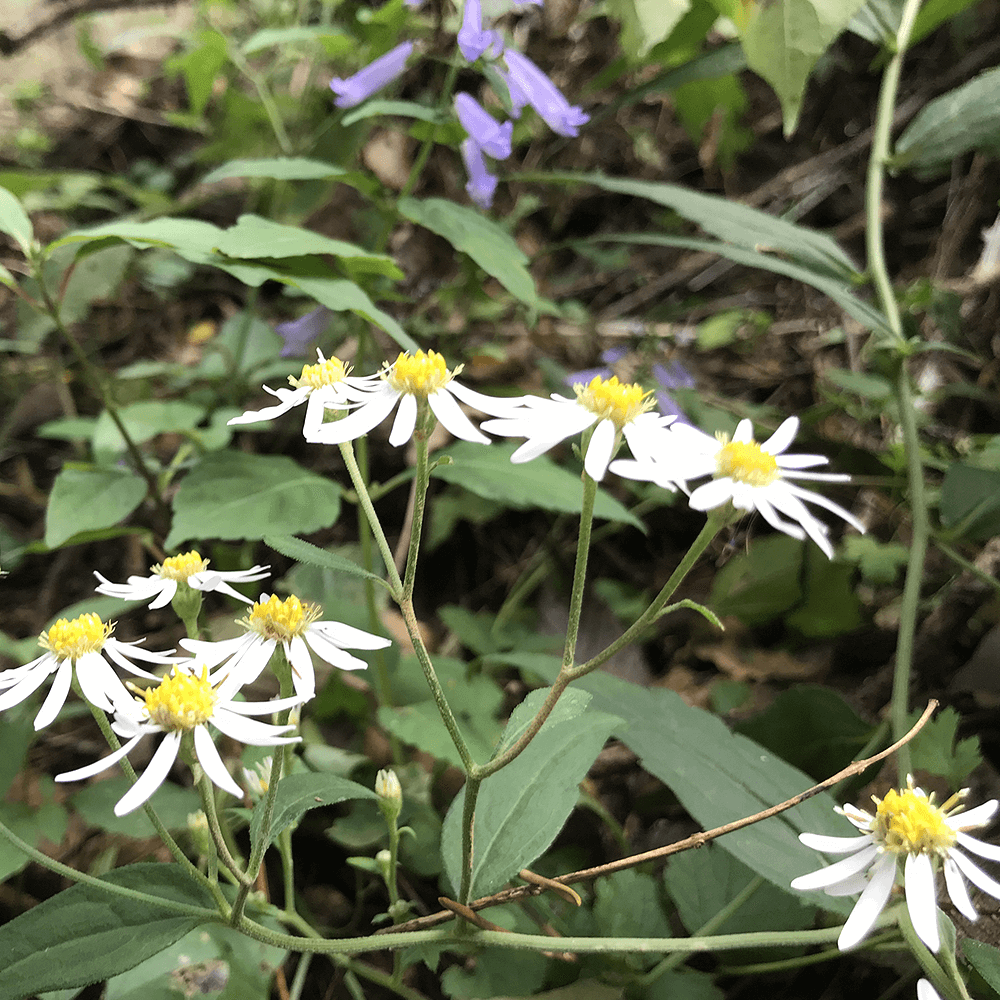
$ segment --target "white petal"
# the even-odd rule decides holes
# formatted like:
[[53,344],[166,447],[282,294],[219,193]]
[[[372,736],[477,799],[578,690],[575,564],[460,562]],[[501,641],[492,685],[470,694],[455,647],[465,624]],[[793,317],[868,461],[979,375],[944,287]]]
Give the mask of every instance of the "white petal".
[[308,630],[305,635],[305,640],[318,656],[326,662],[343,670],[353,670],[366,669],[369,664],[344,650],[338,645],[329,641],[325,636]]
[[173,599],[176,593],[178,585],[178,581],[171,579],[163,579],[159,594],[149,605],[149,609],[157,609],[167,606]]
[[877,848],[871,843],[871,839],[867,838],[869,844],[853,856],[811,873],[798,877],[791,882],[791,888],[801,891],[808,891],[825,887],[841,881],[859,872],[871,863],[878,853]]
[[124,642],[111,637],[106,640],[103,647],[103,652],[114,662],[119,666],[134,674],[148,678],[152,678],[156,676],[141,669],[131,662],[132,658],[159,664],[167,664],[178,662],[182,657],[176,655],[174,650],[158,652],[142,648],[137,644],[143,640],[132,642]]
[[689,499],[690,506],[695,510],[705,511],[717,508],[733,498],[733,481],[727,477],[714,479],[696,488]]
[[942,1000],[939,994],[934,988],[928,980],[922,978],[918,980],[916,988],[917,996],[917,1000]]
[[343,623],[332,621],[317,621],[308,627],[306,633],[307,637],[317,633],[339,647],[358,649],[380,649],[391,645],[391,640]]
[[860,829],[870,832],[874,818],[871,814],[864,810],[862,810],[851,804],[846,804],[841,808],[836,809],[854,825]]
[[194,747],[197,758],[203,769],[214,784],[238,798],[242,800],[243,793],[229,773],[216,748],[210,734],[204,724],[194,727]]
[[229,701],[224,704],[217,704],[215,711],[231,712],[242,716],[265,715],[272,714],[303,704],[303,699],[297,695],[284,698],[277,698],[264,702]]
[[761,450],[772,455],[776,455],[785,451],[795,438],[799,427],[798,417],[792,416],[786,419],[765,442],[761,443]]
[[824,508],[836,514],[863,534],[866,530],[864,524],[845,509],[821,494],[806,490],[788,481],[784,481],[785,489],[807,501]]
[[753,429],[751,421],[745,418],[740,420],[733,435],[732,441],[747,442],[753,440]]
[[971,901],[963,878],[957,866],[949,856],[944,861],[943,866],[947,891],[955,907],[971,921],[975,921],[978,915]]
[[388,386],[388,392],[377,390],[354,410],[340,420],[331,421],[323,424],[304,438],[311,443],[338,444],[353,440],[364,435],[384,420],[393,409],[398,398],[398,394]]
[[453,380],[447,384],[447,390],[462,402],[484,413],[499,416],[504,416],[517,407],[521,406],[526,397],[495,397],[480,393]]
[[961,831],[985,825],[993,818],[998,806],[997,800],[990,800],[978,806],[953,816],[947,820],[948,824],[952,829]]
[[232,639],[216,641],[208,641],[183,638],[179,640],[179,645],[193,654],[198,663],[203,664],[211,668],[240,651],[242,646],[249,646],[258,638],[254,635],[248,633]]
[[165,779],[176,759],[180,745],[181,733],[178,731],[166,733],[143,774],[115,806],[115,815],[121,816],[131,812],[148,800]]
[[961,844],[965,849],[981,857],[995,861],[1000,861],[1000,848],[996,845],[990,844],[971,837],[960,831],[956,831],[956,837],[957,843]]
[[[811,454],[796,454],[794,455],[787,455],[775,456],[780,469],[785,470],[799,470],[809,468],[828,463],[829,460],[824,456]],[[844,478],[849,480],[849,476]]]
[[277,726],[242,717],[222,709],[215,709],[211,723],[227,736],[247,745],[274,745],[278,743],[292,743],[301,740],[298,736],[289,737],[285,734],[295,729],[293,725]]
[[936,953],[940,947],[940,937],[936,896],[936,888],[932,863],[930,857],[924,853],[917,855],[907,855],[904,866],[904,878],[906,902],[911,921],[918,936],[931,951]]
[[264,389],[279,399],[279,403],[256,411],[246,411],[241,415],[230,419],[226,424],[231,426],[274,419],[304,401],[311,391],[309,385],[295,389],[283,388],[273,390],[263,385]]
[[456,437],[469,442],[489,444],[490,440],[486,435],[480,432],[462,410],[453,396],[449,394],[450,385],[440,389],[429,396],[428,401],[430,408],[441,424]]
[[124,744],[117,750],[102,758],[96,762],[77,769],[59,774],[54,777],[55,782],[65,782],[82,780],[102,772],[116,763],[128,754],[145,734],[139,734]]
[[[83,696],[89,703],[107,711],[112,711],[114,706],[109,696],[110,687],[116,684],[121,686],[121,682],[110,666],[98,652],[88,652],[76,660],[76,674]],[[119,701],[125,700],[119,697]]]
[[856,945],[868,934],[888,900],[895,879],[896,861],[893,855],[885,854],[872,866],[870,880],[844,926],[838,939],[838,947],[842,950],[846,950]]
[[869,879],[865,873],[859,873],[833,885],[827,887],[823,890],[825,894],[832,897],[836,897],[856,895],[862,893],[869,883]]
[[864,847],[872,842],[870,835],[854,837],[844,837],[820,835],[809,833],[800,833],[799,840],[806,846],[825,853],[838,854],[846,854]]
[[389,442],[392,446],[397,447],[410,440],[414,431],[418,410],[418,405],[415,397],[411,394],[407,393],[401,395],[399,406],[389,437]]
[[533,460],[560,443],[563,438],[550,439],[530,438],[513,452],[510,459],[513,464],[521,464]]
[[600,482],[604,476],[612,456],[616,435],[615,425],[609,420],[600,420],[595,428],[588,445],[584,464],[587,475],[596,482]]
[[65,703],[71,684],[73,672],[71,660],[64,660],[59,666],[53,679],[52,684],[43,704],[34,721],[34,729],[38,731],[52,723]]
[[985,874],[982,870],[959,851],[953,847],[949,855],[967,879],[983,891],[996,898],[1000,899],[1000,883]]
[[292,677],[295,693],[305,702],[315,697],[315,672],[310,652],[302,636],[294,636],[290,641],[284,643],[285,654],[292,671]]

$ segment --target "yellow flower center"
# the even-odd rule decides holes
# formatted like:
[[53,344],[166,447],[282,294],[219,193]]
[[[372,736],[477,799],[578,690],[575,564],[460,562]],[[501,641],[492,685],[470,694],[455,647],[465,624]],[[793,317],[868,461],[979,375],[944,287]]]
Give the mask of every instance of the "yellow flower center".
[[461,371],[462,366],[458,366],[454,371],[449,371],[442,355],[436,352],[419,350],[414,354],[400,353],[393,365],[381,374],[396,391],[425,398],[445,385]]
[[161,563],[150,568],[152,573],[166,579],[170,579],[178,581],[185,581],[194,573],[204,571],[208,566],[210,560],[202,558],[199,552],[194,550],[167,558]]
[[892,852],[898,854],[931,854],[944,855],[956,842],[955,832],[947,822],[945,809],[936,805],[921,790],[909,788],[900,792],[891,789],[882,801],[875,799],[877,807],[872,833],[876,841]]
[[77,659],[85,654],[100,651],[107,640],[114,633],[114,623],[103,623],[97,613],[88,613],[70,621],[64,618],[57,621],[39,637],[39,644],[53,653],[58,660]]
[[212,716],[218,697],[208,680],[208,667],[203,665],[200,676],[179,669],[175,666],[171,674],[163,678],[159,685],[141,692],[150,720],[167,731],[189,730],[208,721]]
[[581,384],[574,386],[578,401],[582,406],[602,419],[610,419],[619,431],[638,416],[652,407],[651,394],[635,383],[621,383],[616,375],[606,380],[596,375],[587,386]]
[[294,594],[283,601],[275,595],[271,595],[267,601],[254,603],[249,615],[239,623],[269,640],[284,641],[302,633],[306,627],[319,617],[321,610],[318,605],[301,602]]
[[332,357],[322,362],[304,365],[299,379],[289,375],[288,380],[293,387],[298,388],[305,386],[315,389],[331,385],[343,380],[347,375],[347,367],[337,357]]
[[720,437],[721,447],[717,455],[717,477],[728,477],[755,487],[767,486],[780,476],[780,471],[775,457],[764,451],[758,443],[752,440],[747,442],[727,441],[725,437]]

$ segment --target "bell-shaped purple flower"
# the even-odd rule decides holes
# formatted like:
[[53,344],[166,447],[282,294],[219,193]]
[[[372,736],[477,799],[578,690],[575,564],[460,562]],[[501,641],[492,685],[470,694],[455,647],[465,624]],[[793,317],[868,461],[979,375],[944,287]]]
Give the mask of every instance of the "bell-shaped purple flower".
[[509,71],[506,78],[511,94],[511,100],[516,110],[520,110],[526,103],[531,105],[555,133],[568,137],[578,136],[578,127],[589,121],[589,117],[579,106],[572,106],[550,80],[530,59],[513,49],[506,49],[503,56]]
[[336,78],[330,81],[330,87],[336,95],[335,105],[340,108],[352,108],[386,86],[401,75],[414,48],[414,43],[409,41],[397,46],[347,79]]
[[322,334],[329,324],[331,313],[327,307],[320,306],[296,319],[279,323],[275,327],[275,332],[285,341],[279,356],[286,357],[304,356],[307,352],[306,348]]
[[492,204],[493,198],[498,182],[497,177],[489,172],[482,150],[471,136],[463,141],[460,148],[462,157],[469,175],[469,179],[466,185],[466,190],[472,200],[481,208],[488,209]]
[[496,159],[503,160],[511,155],[511,142],[513,126],[511,122],[499,123],[481,106],[477,100],[467,93],[458,93],[455,98],[455,109],[461,125],[483,152]]
[[493,57],[497,57],[502,49],[503,40],[497,31],[483,29],[481,0],[465,0],[463,12],[462,24],[457,36],[458,46],[464,58],[473,63],[491,47]]

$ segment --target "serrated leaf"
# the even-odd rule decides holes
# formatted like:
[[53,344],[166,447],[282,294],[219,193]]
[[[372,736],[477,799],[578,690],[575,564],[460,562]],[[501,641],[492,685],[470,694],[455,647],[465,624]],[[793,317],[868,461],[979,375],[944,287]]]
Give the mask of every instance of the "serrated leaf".
[[288,535],[268,535],[263,538],[265,544],[276,551],[298,562],[321,568],[342,572],[372,580],[383,586],[389,586],[384,579],[338,553],[321,548],[301,539]]
[[181,483],[174,501],[174,521],[165,545],[170,550],[191,539],[261,539],[267,535],[306,533],[330,526],[336,521],[340,510],[340,486],[305,469],[286,456],[261,456],[222,450],[213,454],[193,469]]
[[[978,736],[972,736],[961,740],[957,739],[958,727],[961,720],[957,711],[949,706],[942,709],[924,727],[910,743],[912,767],[915,771],[922,770],[944,778],[955,791],[962,787],[969,775],[982,761]],[[914,724],[921,713],[915,712],[909,715],[909,725]]]
[[[468,442],[456,442],[446,449],[453,462],[436,466],[432,472],[433,476],[463,487],[476,495],[519,509],[541,508],[562,513],[579,513],[582,508],[582,489],[579,477],[543,456],[523,464],[512,464],[509,459],[518,445],[505,442],[495,442],[488,447]],[[595,499],[594,514],[596,518],[625,523],[644,530],[643,524],[619,502],[600,488]]]
[[33,227],[31,221],[20,202],[6,187],[0,187],[0,231],[12,237],[26,255],[30,252],[34,239]]
[[[507,766],[483,781],[476,806],[472,896],[480,896],[494,891],[547,850],[577,803],[578,788],[613,727],[622,725],[622,720],[602,712],[588,712],[569,720],[547,720],[528,747]],[[446,874],[456,889],[461,882],[461,819],[465,796],[464,788],[452,803],[442,829],[441,851]]]
[[785,137],[791,135],[796,126],[808,77],[817,61],[846,27],[865,0],[774,0],[768,4],[750,8],[756,12],[741,31],[741,39],[749,67],[767,81],[775,91],[782,105]]
[[[172,944],[215,913],[211,897],[175,864],[150,863],[131,865],[108,873],[106,881],[162,898],[163,906],[110,894],[92,885],[76,884],[0,927],[0,1000],[21,1000],[40,991],[85,986],[124,972]],[[203,918],[183,910],[194,907],[205,910]]]
[[523,302],[533,306],[537,299],[534,281],[526,266],[528,259],[512,237],[494,221],[476,210],[444,199],[435,198],[423,200],[407,198],[400,201],[398,208],[403,216],[444,238],[457,250],[467,254],[476,264],[502,284],[510,293]]
[[51,548],[58,547],[78,533],[106,528],[119,523],[140,505],[147,492],[146,480],[126,470],[66,467],[58,474],[52,486],[46,517],[45,544]]
[[994,157],[1000,154],[1000,67],[983,72],[967,83],[934,99],[924,106],[899,138],[891,164],[896,169],[912,169],[918,176],[927,177],[947,171],[954,159],[972,150],[982,151]]
[[[346,778],[326,773],[287,774],[279,782],[270,832],[271,843],[284,830],[298,822],[307,811],[322,806],[335,804],[346,801],[362,799],[375,800],[377,796],[374,791]],[[254,810],[250,824],[251,843],[257,844],[261,836],[263,821],[262,802]]]

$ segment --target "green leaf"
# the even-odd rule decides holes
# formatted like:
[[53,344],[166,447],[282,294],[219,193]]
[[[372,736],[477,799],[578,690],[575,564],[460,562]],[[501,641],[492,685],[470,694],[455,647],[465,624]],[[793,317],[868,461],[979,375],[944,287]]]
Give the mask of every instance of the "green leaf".
[[939,504],[942,523],[948,528],[961,529],[963,536],[975,540],[984,540],[1000,534],[1000,471],[979,468],[962,462],[955,462],[948,466],[942,483]]
[[900,569],[908,563],[910,550],[906,546],[893,542],[885,543],[870,535],[851,535],[844,538],[843,557],[847,560],[855,563],[866,581],[880,585],[890,585],[897,579]]
[[[124,816],[115,816],[114,807],[131,786],[131,782],[123,775],[106,780],[96,781],[82,787],[73,794],[71,801],[73,807],[90,826],[97,827],[111,833],[136,838],[153,837],[155,831],[144,810],[136,810]],[[153,795],[151,803],[168,829],[181,831],[187,827],[187,816],[201,808],[200,798],[195,790],[164,782]]]
[[12,237],[27,256],[31,250],[34,239],[33,227],[30,219],[18,199],[5,187],[0,187],[0,231]]
[[[681,853],[671,858],[664,875],[667,888],[688,931],[693,934],[732,903],[756,876],[748,867],[717,844],[709,844],[700,850]],[[713,929],[713,933],[724,934],[747,933],[765,927],[776,930],[800,930],[812,926],[815,918],[815,908],[790,901],[786,893],[765,883],[740,907]]]
[[427,122],[436,123],[441,121],[441,116],[436,108],[408,101],[376,99],[368,101],[355,108],[351,109],[342,119],[341,124],[346,127],[360,120],[380,115],[393,115],[421,120]]
[[[308,810],[345,801],[364,799],[376,800],[377,796],[374,791],[346,778],[326,773],[304,773],[282,776],[278,787],[269,839],[272,843],[281,832],[299,821]],[[263,821],[263,801],[255,807],[250,824],[250,834],[252,843],[256,844],[261,837]]]
[[68,467],[63,468],[54,481],[46,514],[45,544],[51,548],[58,547],[79,533],[109,527],[123,520],[139,506],[146,494],[147,486],[142,478],[126,470]]
[[149,863],[132,865],[109,872],[104,881],[162,898],[165,905],[161,906],[112,894],[90,885],[78,884],[45,901],[0,927],[0,1000],[20,1000],[41,991],[89,985],[126,971],[167,947],[203,922],[204,918],[168,905],[172,903],[206,910],[205,918],[215,911],[210,896],[175,864]]
[[1000,155],[1000,67],[983,72],[967,83],[934,99],[924,106],[898,139],[891,165],[895,169],[912,169],[918,176],[927,177],[947,171],[955,158],[975,149],[994,157]]
[[[518,445],[505,442],[494,442],[488,447],[469,442],[457,442],[446,449],[454,463],[437,465],[432,472],[433,476],[463,487],[476,495],[519,509],[541,508],[562,513],[578,514],[582,508],[582,489],[579,477],[543,456],[522,464],[511,464],[510,457]],[[599,488],[595,501],[594,514],[596,518],[625,523],[644,530],[643,524],[619,502]]]
[[178,218],[162,218],[146,222],[121,219],[99,225],[72,231],[47,246],[47,254],[61,247],[78,243],[99,243],[103,247],[109,245],[108,240],[121,240],[140,248],[155,246],[172,248],[183,257],[196,263],[210,263],[214,246],[223,231],[210,223],[201,220]]
[[275,157],[255,159],[238,159],[230,161],[212,171],[202,179],[202,183],[208,184],[231,178],[263,178],[283,180],[314,180],[335,178],[343,176],[349,172],[338,165],[301,157]]
[[379,265],[383,272],[397,278],[403,276],[389,256],[373,253],[353,244],[295,226],[284,225],[250,213],[239,217],[236,223],[222,233],[216,245],[218,251],[231,257],[242,258],[270,258],[274,259],[323,254],[328,254],[347,259],[359,259]]
[[[206,407],[181,400],[147,400],[134,403],[120,409],[118,415],[134,443],[141,444],[162,433],[183,433],[192,431],[206,416]],[[124,439],[108,412],[104,410],[95,424],[92,442],[95,458],[104,464],[111,464],[126,448]]]
[[1000,993],[1000,951],[992,945],[967,937],[962,942],[962,951],[971,966],[996,993]]
[[741,41],[746,55],[749,68],[765,79],[774,89],[782,105],[785,137],[791,135],[796,126],[808,77],[817,61],[846,27],[865,0],[774,0],[770,3],[749,9],[756,10],[756,16],[751,15],[749,23],[741,32]]
[[653,46],[666,39],[691,7],[690,0],[611,0],[608,6],[610,12],[622,22],[622,47],[626,55],[634,61],[644,58]]
[[[961,719],[957,711],[950,706],[942,709],[924,727],[910,743],[911,758],[914,771],[921,770],[943,777],[954,790],[962,787],[970,774],[982,761],[978,736],[973,736],[960,740],[956,738]],[[913,725],[921,713],[917,711],[909,715],[909,725]]]
[[340,486],[307,470],[286,456],[260,456],[222,450],[213,454],[193,469],[181,483],[174,501],[174,521],[165,545],[170,550],[191,539],[261,539],[268,535],[303,534],[330,526],[337,520],[340,508]]
[[[639,756],[643,767],[671,789],[691,816],[707,830],[758,812],[801,793],[813,785],[811,778],[745,737],[730,733],[719,718],[686,704],[677,693],[663,688],[643,688],[605,674],[592,674],[574,683],[593,695],[593,707],[626,720],[614,733]],[[829,864],[824,856],[798,842],[800,831],[843,836],[850,832],[848,823],[834,813],[835,799],[822,792],[778,816],[726,835],[718,843],[760,876],[788,893],[791,879]],[[816,893],[802,897],[836,913],[847,914],[854,901]],[[557,671],[551,668],[544,672],[551,681]]]
[[665,972],[646,988],[645,1000],[725,1000],[725,995],[715,983],[713,974],[683,967]]
[[787,625],[810,637],[829,637],[853,631],[862,625],[861,605],[853,586],[854,569],[849,564],[828,559],[816,546],[811,544],[804,547],[806,574],[804,598],[786,618]]
[[[622,720],[601,712],[589,711],[571,720],[548,720],[524,751],[507,766],[483,781],[476,806],[472,888],[473,897],[493,892],[548,849],[578,801],[578,783],[582,781],[612,729]],[[462,790],[452,804],[443,824],[441,848],[446,874],[456,889],[461,882],[461,821],[466,789]],[[512,717],[511,726],[522,725]]]
[[[664,912],[657,881],[650,875],[632,869],[628,869],[597,879],[594,885],[595,895],[593,910],[594,921],[602,937],[657,937],[668,938],[673,936],[669,920]],[[641,956],[641,960],[649,960],[648,956]]]
[[191,40],[193,44],[184,52],[173,57],[169,62],[169,69],[174,71],[179,70],[184,77],[191,112],[198,117],[202,115],[212,94],[216,77],[228,58],[226,37],[219,32],[211,30],[202,30]]
[[347,573],[374,581],[383,586],[388,586],[383,578],[365,569],[353,561],[334,551],[327,550],[290,535],[267,535],[262,539],[268,547],[298,562],[325,569]]
[[303,26],[283,28],[260,29],[242,44],[242,50],[245,55],[250,55],[269,47],[280,46],[291,46],[303,42],[308,43],[334,38],[345,38],[344,32],[329,26]]
[[398,208],[401,214],[415,224],[423,226],[447,240],[457,250],[467,254],[476,264],[501,283],[510,293],[523,302],[533,306],[537,300],[534,281],[526,266],[528,259],[512,237],[495,222],[474,209],[437,198],[422,200],[407,198],[400,201]]
[[887,400],[893,395],[894,389],[891,383],[882,376],[864,372],[853,372],[838,368],[828,368],[824,373],[824,377],[838,387],[858,396],[863,399],[874,402],[883,402]]
[[728,562],[714,577],[709,603],[719,616],[735,615],[748,624],[764,623],[773,619],[795,605],[801,599],[800,572],[804,548],[803,543],[782,534],[756,539],[748,552],[739,554]]
[[[55,802],[47,801],[39,806],[29,806],[23,803],[12,803],[0,802],[0,818],[6,826],[27,843],[37,846],[40,840],[48,840],[57,844],[63,840],[67,825],[67,817],[65,809]],[[30,861],[29,857],[13,845],[4,840],[0,840],[0,881],[4,881],[24,868]]]

